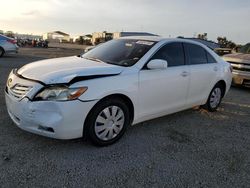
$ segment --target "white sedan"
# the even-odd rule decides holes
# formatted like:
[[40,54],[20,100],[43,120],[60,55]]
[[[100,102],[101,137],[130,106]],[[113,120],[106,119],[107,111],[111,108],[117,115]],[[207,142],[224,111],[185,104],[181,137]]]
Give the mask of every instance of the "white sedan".
[[5,95],[8,112],[11,118],[17,126],[24,130],[44,136],[60,139],[71,139],[86,136],[95,144],[100,145],[112,144],[122,136],[129,125],[134,124],[190,108],[194,106],[201,105],[210,111],[215,111],[230,88],[232,79],[231,66],[207,47],[199,43],[182,39],[165,39],[157,37],[128,37],[107,42],[80,56],[69,57],[38,61],[24,66],[18,70],[12,70],[8,78]]

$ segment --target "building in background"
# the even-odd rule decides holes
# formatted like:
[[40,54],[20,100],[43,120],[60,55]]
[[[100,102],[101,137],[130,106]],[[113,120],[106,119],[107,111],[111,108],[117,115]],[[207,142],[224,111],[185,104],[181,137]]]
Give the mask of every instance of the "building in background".
[[92,44],[95,45],[108,41],[108,40],[117,39],[121,37],[134,36],[159,36],[157,35],[145,32],[116,32],[112,33],[104,31],[105,32],[94,32],[92,36]]
[[87,45],[91,45],[92,43],[92,35],[88,34],[86,35],[78,35],[73,37],[73,43],[83,44]]
[[117,32],[113,33],[113,39],[117,39],[121,37],[136,36],[158,36],[158,35],[150,33],[144,32]]
[[0,30],[0,34],[13,38],[18,39],[23,39],[34,40],[38,40],[42,38],[42,37],[41,35],[25,34],[15,33],[12,31],[8,31],[4,32],[3,30]]
[[11,38],[15,38],[15,35],[13,31],[7,31],[3,34],[6,36]]
[[93,45],[95,45],[105,42],[109,40],[112,40],[113,38],[113,33],[110,33],[106,31],[102,32],[94,32],[92,35],[92,41],[91,41]]
[[23,39],[26,40],[24,39],[33,40],[38,40],[42,39],[42,36],[40,35],[26,34],[20,34],[16,33],[15,36],[15,38],[19,39]]
[[50,42],[70,42],[70,35],[60,31],[54,31],[52,32],[44,33],[43,36],[43,40],[48,40]]

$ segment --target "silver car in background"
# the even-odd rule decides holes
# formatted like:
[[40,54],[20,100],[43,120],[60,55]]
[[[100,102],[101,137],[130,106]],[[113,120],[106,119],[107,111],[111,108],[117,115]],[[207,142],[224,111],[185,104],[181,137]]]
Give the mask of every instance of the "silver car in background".
[[1,57],[5,54],[13,53],[17,53],[18,51],[17,41],[15,39],[8,37],[5,36],[0,34],[0,57]]
[[231,64],[233,71],[233,84],[236,85],[241,85],[246,87],[250,87],[250,42],[242,47],[238,53],[236,53],[225,55],[223,57],[224,60]]

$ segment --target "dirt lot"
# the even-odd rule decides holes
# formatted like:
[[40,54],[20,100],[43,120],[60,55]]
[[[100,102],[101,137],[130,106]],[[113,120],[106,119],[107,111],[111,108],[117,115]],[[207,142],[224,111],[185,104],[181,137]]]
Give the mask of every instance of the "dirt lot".
[[66,141],[55,140],[39,136],[22,131],[13,124],[7,114],[4,99],[4,89],[7,76],[11,69],[33,61],[45,58],[80,54],[80,50],[58,49],[30,49],[20,49],[20,54],[7,56],[0,59],[0,181],[0,187],[122,187],[230,187],[249,187],[250,181],[250,90],[242,88],[232,88],[222,104],[218,112],[212,113],[197,109],[192,109],[153,120],[131,127],[120,141],[112,146],[100,148],[92,145],[88,142],[81,139]]

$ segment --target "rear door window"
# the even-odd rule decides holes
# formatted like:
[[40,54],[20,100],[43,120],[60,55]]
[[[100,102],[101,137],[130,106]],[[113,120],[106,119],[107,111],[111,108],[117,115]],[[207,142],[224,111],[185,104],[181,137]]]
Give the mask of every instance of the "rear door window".
[[200,46],[195,44],[185,43],[184,44],[185,52],[187,53],[188,57],[188,63],[191,65],[203,64],[207,64],[207,55],[205,49]]

